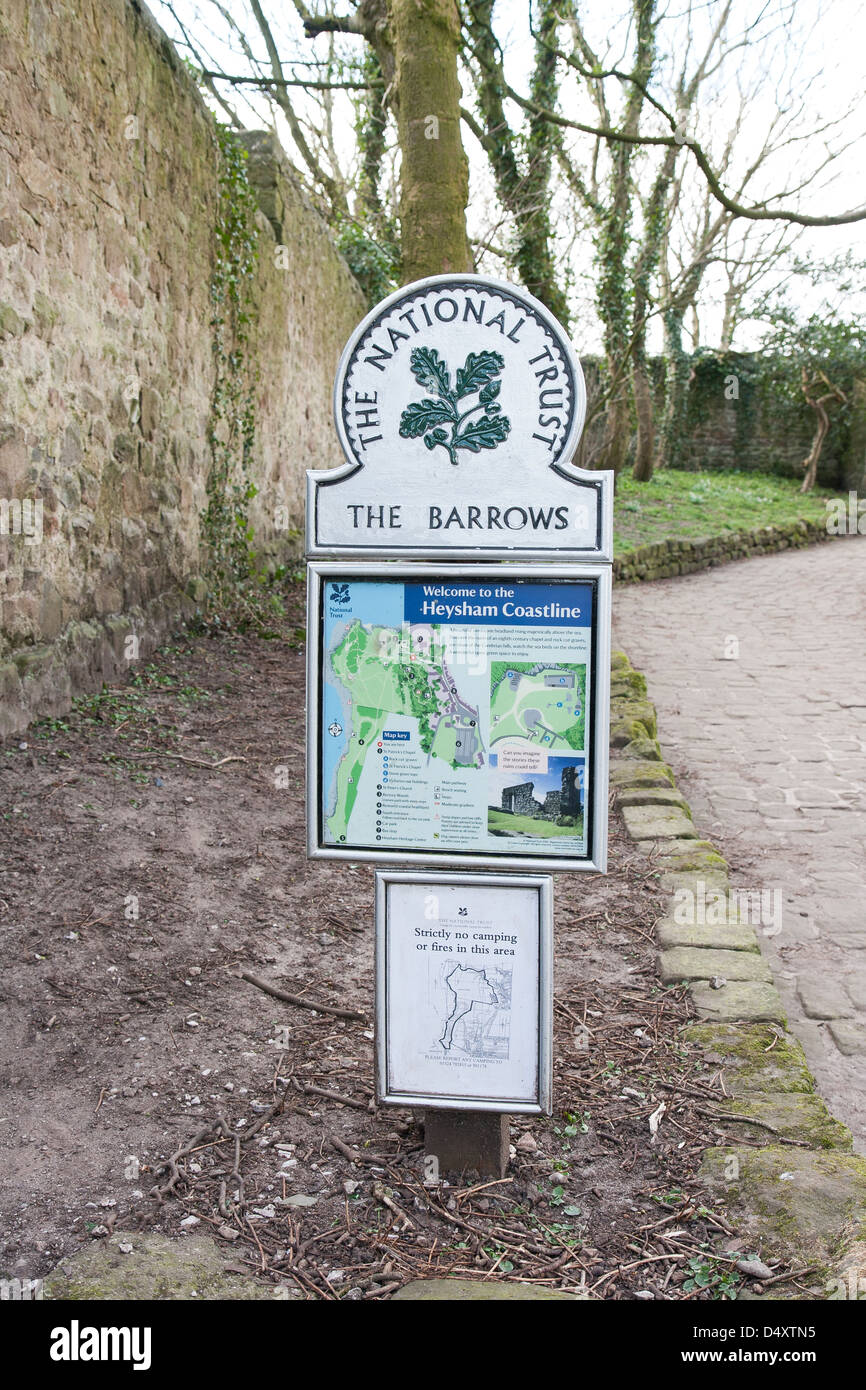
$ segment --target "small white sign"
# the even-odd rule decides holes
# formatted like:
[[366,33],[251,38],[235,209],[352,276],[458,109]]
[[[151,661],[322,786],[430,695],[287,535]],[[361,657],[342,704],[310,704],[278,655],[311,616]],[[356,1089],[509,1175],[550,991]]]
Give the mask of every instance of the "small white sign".
[[543,305],[520,288],[480,275],[443,275],[407,285],[375,307],[352,336],[340,361],[335,385],[334,408],[337,431],[347,462],[334,470],[308,473],[307,554],[429,557],[446,551],[454,557],[612,559],[612,473],[581,470],[572,465],[585,417],[586,395],[583,374],[566,333]]
[[552,992],[552,880],[545,876],[516,876],[392,873],[376,872],[377,1036],[377,1096],[381,1103],[514,1113],[551,1113]]

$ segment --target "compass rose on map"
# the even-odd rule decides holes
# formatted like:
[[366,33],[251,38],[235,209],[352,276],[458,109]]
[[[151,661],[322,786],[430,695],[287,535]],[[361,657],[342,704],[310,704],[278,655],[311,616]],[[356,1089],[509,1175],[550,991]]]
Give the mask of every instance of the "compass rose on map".
[[343,732],[343,728],[341,724],[335,720],[329,725],[328,730],[329,734],[334,738],[338,738]]

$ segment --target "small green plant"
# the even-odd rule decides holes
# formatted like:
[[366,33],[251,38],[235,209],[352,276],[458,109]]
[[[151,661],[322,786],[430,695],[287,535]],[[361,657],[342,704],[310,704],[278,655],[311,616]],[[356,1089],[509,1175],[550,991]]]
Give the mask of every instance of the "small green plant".
[[652,1193],[652,1199],[664,1205],[676,1205],[682,1202],[684,1195],[681,1188],[675,1187],[663,1194]]
[[65,733],[69,731],[69,725],[65,720],[59,719],[45,719],[34,724],[31,729],[32,736],[36,738],[49,739],[60,733]]
[[690,1257],[688,1264],[691,1274],[683,1283],[682,1288],[686,1293],[705,1289],[711,1291],[714,1299],[734,1299],[742,1277],[737,1271],[723,1267],[718,1263],[700,1255]]
[[[550,1223],[545,1223],[533,1215],[530,1219],[530,1224],[535,1228],[541,1231],[547,1243],[557,1248],[567,1247],[572,1248],[579,1247],[582,1243],[583,1239],[581,1231],[570,1222],[555,1221]],[[580,1209],[573,1207],[563,1207],[562,1215],[576,1215]]]
[[482,1246],[483,1251],[491,1261],[497,1264],[497,1272],[503,1274],[512,1272],[514,1268],[513,1262],[508,1259],[503,1257],[505,1253],[505,1247],[496,1242],[490,1242]]

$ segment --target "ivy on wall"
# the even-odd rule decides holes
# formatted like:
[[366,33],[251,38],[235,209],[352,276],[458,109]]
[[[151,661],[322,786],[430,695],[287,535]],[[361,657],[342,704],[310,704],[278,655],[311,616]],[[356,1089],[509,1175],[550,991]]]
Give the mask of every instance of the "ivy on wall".
[[396,289],[399,283],[400,254],[388,239],[378,240],[367,229],[354,219],[348,218],[339,223],[336,234],[336,244],[363,291],[369,308],[372,308]]
[[[727,466],[751,468],[797,477],[814,428],[812,413],[804,399],[800,377],[802,356],[777,352],[749,353],[700,349],[688,359],[690,371],[682,433],[677,450],[677,465],[689,468]],[[821,465],[821,478],[829,485],[840,484],[848,445],[849,427],[848,410],[844,406],[834,411]],[[839,353],[827,358],[828,369],[849,389],[858,368]]]
[[[814,428],[814,417],[803,396],[799,363],[772,353],[722,351],[704,348],[691,355],[683,350],[678,359],[654,357],[648,360],[656,418],[661,424],[657,466],[687,471],[755,470],[799,480]],[[866,358],[846,365],[838,354],[828,365],[828,374],[836,373],[850,399],[850,407],[835,404],[819,470],[819,481],[825,486],[860,486],[866,461],[862,441],[866,436]],[[604,362],[596,357],[582,358],[590,404],[604,388]],[[587,448],[591,457],[598,457],[602,446],[603,422],[597,417],[588,428]],[[681,373],[681,393],[677,399],[680,414],[669,414],[672,368]],[[634,418],[629,417],[629,428],[634,431]]]
[[685,432],[691,435],[708,419],[718,416],[726,401],[735,402],[734,419],[735,428],[732,446],[735,458],[745,460],[747,455],[758,443],[756,427],[760,416],[761,379],[753,358],[747,354],[700,348],[690,357]]
[[214,377],[207,434],[210,462],[206,485],[207,503],[201,518],[202,536],[206,552],[204,566],[211,616],[220,621],[266,633],[269,619],[282,609],[278,599],[269,589],[275,575],[266,575],[258,565],[248,507],[258,492],[251,475],[256,433],[255,402],[257,373],[250,356],[251,338],[255,325],[255,281],[258,256],[257,203],[247,175],[247,154],[226,126],[217,124],[218,168],[218,199],[210,293]]

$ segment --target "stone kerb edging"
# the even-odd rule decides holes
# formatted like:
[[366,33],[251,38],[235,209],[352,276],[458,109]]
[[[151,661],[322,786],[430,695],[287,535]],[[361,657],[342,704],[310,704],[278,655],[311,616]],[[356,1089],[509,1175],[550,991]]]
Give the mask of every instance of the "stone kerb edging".
[[[735,1142],[705,1151],[700,1176],[714,1198],[723,1200],[742,1234],[761,1252],[790,1260],[797,1268],[809,1268],[810,1298],[866,1298],[866,1160],[852,1153],[852,1136],[821,1101],[801,1046],[788,1030],[781,1000],[752,926],[731,894],[727,862],[710,841],[701,838],[658,743],[656,712],[648,697],[645,677],[631,666],[624,652],[613,652],[611,666],[611,784],[630,837],[658,869],[660,885],[674,895],[656,928],[659,972],[665,986],[687,984],[698,1020],[682,1029],[682,1044],[719,1079],[720,1123]],[[685,913],[674,911],[674,903],[703,901],[713,892],[726,894],[723,925],[683,924]],[[780,1299],[803,1296],[780,1283],[762,1296]],[[743,1289],[737,1297],[757,1297]]]
[[764,527],[696,540],[671,539],[640,547],[617,557],[613,564],[613,578],[621,583],[663,578],[690,573],[728,562],[792,548],[797,548],[837,538],[827,531],[825,523],[801,519],[794,522]]

